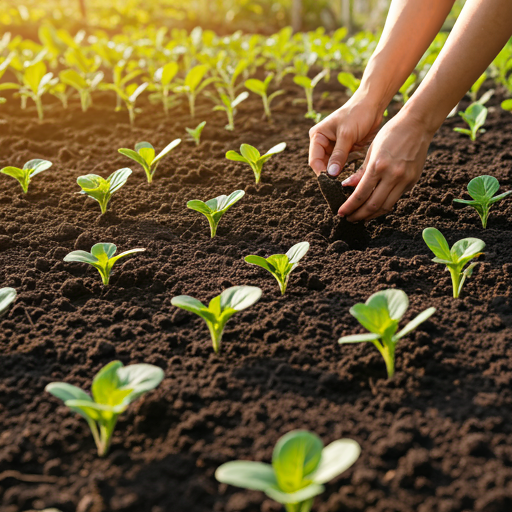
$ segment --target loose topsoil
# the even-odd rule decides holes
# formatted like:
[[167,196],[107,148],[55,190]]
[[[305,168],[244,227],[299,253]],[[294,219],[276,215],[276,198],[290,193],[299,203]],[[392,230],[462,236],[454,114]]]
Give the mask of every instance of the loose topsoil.
[[[34,121],[35,111],[20,112],[17,99],[1,107],[0,168],[40,157],[53,161],[53,167],[34,178],[26,197],[13,179],[0,175],[0,286],[15,286],[20,296],[0,325],[0,511],[14,512],[55,507],[64,512],[275,512],[281,508],[262,494],[217,484],[213,472],[222,463],[235,459],[270,461],[274,442],[291,428],[314,430],[326,444],[342,436],[358,440],[363,454],[352,468],[331,482],[315,503],[316,512],[504,512],[512,510],[512,297],[512,200],[494,205],[488,229],[483,230],[475,210],[451,204],[454,197],[463,197],[468,180],[483,173],[498,177],[504,191],[512,188],[512,116],[498,108],[500,97],[493,98],[485,133],[474,143],[451,129],[463,124],[458,116],[448,120],[434,139],[422,179],[389,216],[350,228],[332,215],[307,164],[309,121],[303,118],[305,106],[291,104],[302,93],[288,83],[288,92],[274,108],[274,124],[263,121],[260,99],[251,98],[238,109],[236,133],[224,131],[225,118],[203,100],[194,123],[188,119],[185,105],[166,117],[159,108],[145,103],[133,130],[127,123],[127,113],[114,113],[114,97],[99,95],[90,111],[83,115],[76,100],[67,111],[51,103],[43,125]],[[131,406],[120,418],[108,457],[99,459],[86,423],[43,390],[47,383],[64,380],[88,390],[95,372],[113,359],[156,364],[166,371],[162,385]],[[338,346],[339,336],[363,332],[348,309],[376,291],[391,287],[402,288],[412,303],[405,320],[434,305],[438,313],[398,344],[396,378],[387,382],[384,362],[372,344]],[[255,306],[234,316],[226,328],[221,354],[215,356],[204,321],[171,305],[171,297],[185,293],[206,301],[231,285],[261,286],[264,296]],[[449,273],[435,263],[420,234],[428,226],[438,227],[451,243],[463,237],[481,237],[488,246],[459,300],[452,299]],[[204,119],[208,120],[200,147],[185,141],[160,164],[153,184],[148,187],[142,169],[116,151],[145,139],[159,149]],[[115,267],[110,288],[103,288],[96,270],[83,264],[61,261],[73,249],[89,249],[96,242],[114,242],[121,251],[143,246],[148,250]],[[283,253],[299,241],[309,241],[312,248],[291,277],[286,295],[281,298],[276,281],[267,272],[242,261],[245,255]],[[77,193],[76,177],[90,172],[106,176],[124,166],[135,171],[111,202],[111,210],[101,218],[98,204]],[[217,238],[211,240],[206,219],[185,207],[187,199],[209,199],[242,188],[247,195],[222,218]],[[265,151],[283,140],[289,147],[266,164],[258,187],[248,166],[225,160],[225,152],[248,142]],[[344,101],[343,93],[332,84],[333,95],[316,106],[330,111]]]

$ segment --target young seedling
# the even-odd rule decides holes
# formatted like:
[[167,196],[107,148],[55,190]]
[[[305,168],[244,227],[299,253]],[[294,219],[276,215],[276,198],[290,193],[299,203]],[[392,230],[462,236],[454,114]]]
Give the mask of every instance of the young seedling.
[[158,165],[160,162],[167,154],[181,143],[181,139],[176,139],[170,143],[156,156],[154,147],[149,142],[140,142],[135,145],[135,150],[124,148],[119,149],[118,152],[124,155],[138,163],[142,166],[146,174],[148,183],[151,184]]
[[90,75],[90,78],[83,76],[74,69],[67,69],[60,72],[59,75],[60,81],[76,90],[79,94],[81,102],[82,111],[85,113],[92,104],[92,100],[91,93],[97,89],[104,77],[104,73],[100,71]]
[[191,117],[195,118],[195,104],[197,95],[207,86],[217,79],[213,78],[203,79],[208,71],[208,66],[204,65],[197,65],[188,72],[185,78],[183,85],[177,87],[173,90],[178,93],[185,94],[188,98]]
[[438,263],[445,264],[450,272],[453,288],[453,297],[458,299],[466,279],[471,276],[474,268],[478,262],[470,263],[464,270],[464,268],[471,260],[481,255],[486,244],[481,240],[476,238],[467,238],[458,241],[450,248],[444,236],[437,229],[430,227],[423,230],[423,238],[426,244],[436,256],[432,261]]
[[339,339],[339,344],[367,342],[372,342],[382,356],[385,362],[389,379],[393,378],[395,371],[395,351],[397,342],[403,337],[408,334],[429,318],[437,310],[433,307],[428,308],[407,324],[402,330],[397,333],[399,323],[409,306],[408,296],[402,290],[388,289],[376,293],[370,296],[365,304],[359,303],[350,308],[350,312],[369,333],[347,336]]
[[465,112],[459,112],[459,114],[468,125],[470,129],[455,127],[454,131],[467,135],[471,138],[472,141],[475,141],[479,131],[484,131],[480,129],[485,123],[487,116],[488,110],[485,106],[478,102],[470,104]]
[[245,192],[241,190],[237,190],[228,196],[222,195],[210,200],[204,202],[200,200],[192,200],[187,202],[187,207],[205,215],[209,223],[211,232],[211,238],[215,237],[219,222],[223,215],[237,202],[245,195]]
[[19,94],[24,100],[26,103],[27,98],[31,98],[35,103],[38,115],[39,121],[43,121],[44,115],[42,97],[44,93],[48,92],[52,84],[53,73],[47,73],[46,65],[41,61],[40,61],[26,68],[23,75],[23,84],[19,89]]
[[132,83],[121,88],[114,86],[108,88],[112,88],[125,104],[129,114],[130,124],[133,126],[135,122],[135,114],[139,112],[140,109],[135,109],[136,102],[138,98],[145,90],[148,86],[148,82],[145,82],[140,85],[135,84],[137,83]]
[[0,172],[14,178],[19,182],[24,193],[28,193],[28,188],[32,178],[36,175],[46,170],[52,166],[52,162],[45,160],[37,159],[33,159],[24,164],[23,168],[11,167],[13,166],[4,167]]
[[245,87],[262,98],[265,115],[270,121],[271,117],[271,112],[270,107],[272,102],[276,97],[285,93],[285,90],[278,90],[268,96],[268,88],[270,83],[274,77],[274,73],[270,73],[265,79],[264,81],[252,78],[245,81]]
[[304,88],[308,110],[305,116],[306,118],[315,119],[317,114],[314,109],[313,102],[313,93],[316,86],[326,74],[326,70],[324,70],[321,72],[312,79],[307,76],[299,75],[294,76],[294,82],[301,87]]
[[168,113],[169,109],[173,104],[172,97],[169,93],[173,90],[171,84],[180,69],[176,62],[169,62],[154,73],[154,86],[158,92],[156,93],[163,104],[165,113]]
[[512,99],[506,99],[508,100],[504,100],[501,104],[502,109],[512,112]]
[[349,439],[339,439],[324,447],[323,443],[317,435],[303,430],[294,430],[281,437],[276,444],[272,456],[272,464],[242,460],[225,463],[216,470],[215,477],[219,482],[247,489],[261,491],[275,501],[284,505],[286,512],[310,512],[314,498],[326,490],[323,485],[344,472],[355,463],[360,454],[360,446],[356,441]]
[[2,317],[7,311],[10,306],[14,301],[16,299],[17,293],[15,289],[9,287],[5,287],[0,289],[0,317]]
[[94,377],[91,388],[92,397],[80,388],[63,382],[56,382],[48,384],[45,390],[61,400],[72,411],[80,415],[87,421],[94,439],[99,457],[104,457],[108,452],[111,442],[111,438],[119,416],[127,409],[128,405],[144,394],[156,388],[164,378],[164,373],[161,368],[148,364],[136,364],[125,366],[119,361],[113,361],[102,368]]
[[88,263],[98,270],[102,278],[103,285],[108,286],[110,279],[110,275],[113,267],[120,259],[133,254],[145,251],[147,249],[142,248],[138,248],[126,251],[116,256],[114,256],[117,250],[116,245],[109,243],[100,243],[93,246],[90,253],[80,250],[71,252],[63,258],[65,262],[75,262]]
[[486,228],[491,206],[497,202],[512,194],[511,190],[496,196],[493,195],[499,190],[499,181],[494,177],[485,175],[474,178],[470,181],[467,188],[469,195],[473,198],[472,200],[454,199],[455,202],[467,205],[473,206],[478,213],[481,219],[483,228]]
[[309,242],[302,242],[292,246],[286,254],[278,254],[265,258],[255,255],[250,255],[245,257],[246,262],[260,267],[270,272],[275,278],[279,284],[282,296],[285,294],[286,289],[291,272],[295,269],[299,262],[307,252],[309,249]]
[[234,286],[223,291],[220,295],[213,298],[207,307],[198,300],[192,297],[184,295],[175,297],[171,300],[171,304],[175,306],[198,315],[205,321],[210,331],[214,352],[219,353],[224,329],[227,322],[236,312],[243,310],[253,305],[260,299],[262,292],[261,288],[250,286]]
[[232,131],[235,129],[234,120],[234,115],[236,111],[236,107],[245,100],[249,97],[249,93],[245,91],[241,93],[232,101],[230,99],[228,95],[219,90],[218,91],[220,98],[219,104],[214,107],[213,111],[225,111],[228,119],[228,123],[225,127],[226,130]]
[[123,168],[114,172],[106,179],[94,174],[77,177],[77,183],[82,189],[80,193],[86,195],[95,200],[100,204],[101,212],[103,214],[107,211],[107,207],[112,195],[124,185],[131,174],[132,170],[128,168]]
[[247,163],[252,169],[255,176],[256,184],[259,184],[264,163],[274,155],[280,153],[285,150],[287,144],[283,142],[273,147],[262,156],[258,150],[252,146],[247,144],[242,144],[240,148],[240,154],[233,150],[226,152],[226,157],[228,160]]
[[202,121],[195,129],[187,128],[185,128],[190,137],[190,139],[194,141],[197,147],[200,143],[202,132],[203,130],[206,125],[206,121]]
[[361,80],[355,77],[352,73],[348,72],[340,72],[337,77],[340,84],[346,87],[349,96],[352,96],[356,91],[359,88]]

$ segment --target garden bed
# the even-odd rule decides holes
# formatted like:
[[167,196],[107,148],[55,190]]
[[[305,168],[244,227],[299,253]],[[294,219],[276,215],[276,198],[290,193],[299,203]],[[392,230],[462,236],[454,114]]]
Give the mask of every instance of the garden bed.
[[[0,176],[0,284],[17,288],[20,297],[0,325],[0,511],[13,512],[56,507],[64,512],[273,512],[281,509],[261,493],[219,485],[212,474],[221,463],[234,459],[269,460],[276,440],[292,428],[314,430],[327,443],[343,436],[358,440],[363,454],[352,468],[329,484],[314,506],[318,512],[504,512],[512,509],[512,331],[511,286],[512,201],[496,204],[485,232],[474,209],[453,206],[471,178],[485,173],[499,178],[503,191],[512,188],[512,115],[497,108],[490,112],[485,133],[474,143],[451,129],[462,124],[458,116],[447,121],[434,140],[422,180],[388,217],[351,228],[332,216],[307,165],[309,120],[304,119],[304,107],[291,104],[301,92],[288,83],[289,93],[276,102],[274,125],[262,121],[260,100],[252,98],[241,105],[235,134],[224,130],[225,118],[202,102],[195,122],[189,121],[185,107],[165,118],[160,107],[145,105],[132,130],[124,113],[113,113],[113,96],[98,96],[92,109],[84,115],[76,103],[66,112],[55,104],[42,125],[34,121],[35,112],[21,112],[15,100],[1,107],[0,166],[22,164],[33,157],[51,160],[54,167],[35,178],[25,198],[15,180]],[[150,362],[166,370],[163,383],[121,415],[109,456],[99,459],[87,424],[43,390],[47,383],[62,380],[88,389],[93,375],[113,358],[128,363]],[[387,382],[383,360],[370,344],[338,346],[338,337],[362,331],[348,309],[374,292],[391,286],[403,289],[412,301],[407,320],[430,305],[439,311],[398,345],[396,377]],[[206,301],[230,285],[255,285],[264,289],[261,301],[228,323],[220,355],[214,355],[206,325],[200,318],[171,306],[171,297],[185,293]],[[459,300],[452,299],[449,274],[433,262],[420,232],[429,225],[439,228],[451,243],[467,236],[482,238],[488,246]],[[160,164],[153,184],[148,187],[142,170],[116,150],[146,139],[159,149],[204,119],[208,120],[200,147],[185,141]],[[72,249],[89,249],[96,242],[113,242],[122,250],[145,246],[147,251],[114,268],[110,288],[104,290],[96,270],[61,260]],[[293,275],[283,298],[269,273],[243,262],[244,255],[282,253],[299,241],[309,241],[312,247]],[[111,202],[111,211],[101,218],[98,204],[79,194],[75,177],[92,172],[105,176],[124,166],[135,171]],[[205,218],[185,207],[187,199],[207,199],[242,188],[247,195],[222,218],[216,239],[211,240]],[[281,141],[289,146],[267,163],[258,187],[248,166],[225,160],[225,152],[247,142],[265,151]],[[333,109],[344,100],[338,91],[322,107]]]

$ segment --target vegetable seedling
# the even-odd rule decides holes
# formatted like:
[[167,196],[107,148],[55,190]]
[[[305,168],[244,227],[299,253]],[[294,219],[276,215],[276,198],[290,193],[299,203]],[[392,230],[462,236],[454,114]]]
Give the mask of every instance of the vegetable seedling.
[[108,88],[112,88],[125,104],[128,111],[129,115],[130,124],[133,126],[135,122],[135,114],[139,112],[140,109],[135,109],[136,102],[138,98],[145,90],[148,86],[148,82],[145,82],[139,85],[135,83],[129,84],[123,87],[111,86],[109,84]]
[[208,307],[195,298],[189,296],[183,295],[175,297],[171,300],[171,304],[175,306],[198,315],[205,321],[210,331],[214,352],[219,354],[224,329],[227,322],[236,312],[243,310],[253,305],[260,299],[262,292],[261,288],[250,286],[235,286],[227,289],[210,301]]
[[236,111],[236,107],[250,96],[247,91],[240,93],[232,102],[228,95],[219,90],[220,101],[219,104],[214,107],[213,111],[222,111],[226,112],[228,119],[228,123],[225,127],[226,130],[232,131],[235,129],[234,120],[234,115]]
[[40,159],[34,159],[25,163],[22,169],[12,166],[4,167],[0,172],[14,178],[19,182],[24,193],[28,193],[28,188],[32,178],[36,175],[46,170],[52,166],[52,162]]
[[316,86],[326,74],[328,71],[324,70],[321,72],[312,79],[307,76],[299,75],[294,76],[294,82],[298,85],[304,89],[306,97],[307,105],[308,110],[305,116],[306,118],[315,119],[317,113],[314,109],[313,102],[313,93]]
[[125,366],[119,361],[113,361],[102,368],[94,377],[91,388],[92,397],[80,388],[63,382],[56,382],[48,384],[45,390],[63,401],[70,410],[80,415],[87,421],[94,439],[99,457],[104,457],[108,452],[113,432],[119,416],[127,409],[128,405],[144,394],[156,388],[164,378],[164,373],[161,368],[148,364],[136,364]]
[[268,96],[268,88],[270,83],[274,77],[274,73],[270,73],[265,79],[264,81],[252,78],[245,81],[245,87],[262,98],[265,115],[270,121],[271,117],[271,111],[270,107],[272,102],[276,97],[285,93],[285,90],[278,90]]
[[394,289],[388,289],[376,293],[370,296],[365,304],[359,303],[350,308],[350,312],[369,333],[346,336],[339,339],[339,344],[367,342],[373,343],[384,359],[389,380],[393,377],[395,372],[395,351],[397,342],[416,328],[430,317],[437,310],[433,307],[428,308],[407,324],[402,330],[397,333],[399,323],[409,306],[409,301],[405,291]]
[[316,434],[302,430],[294,430],[281,437],[276,444],[272,456],[272,464],[243,460],[227,462],[216,469],[215,476],[219,482],[247,489],[261,491],[275,501],[283,505],[287,512],[310,512],[314,498],[326,490],[323,485],[342,473],[352,466],[359,457],[361,449],[356,441],[349,439],[339,439],[324,447],[323,442]]
[[278,254],[265,258],[255,255],[250,255],[245,257],[245,261],[250,264],[256,265],[270,272],[278,282],[282,295],[284,295],[287,287],[288,282],[291,272],[295,269],[299,262],[305,255],[309,249],[310,246],[308,242],[301,242],[290,248],[286,254]]
[[195,129],[187,128],[185,128],[190,137],[190,139],[194,141],[197,147],[200,143],[202,132],[203,130],[206,125],[206,121],[202,121]]
[[16,299],[17,293],[15,289],[9,287],[5,287],[0,289],[0,317],[2,317],[7,311],[10,306],[14,301]]
[[61,82],[75,89],[79,94],[81,102],[82,111],[85,113],[92,104],[92,100],[91,93],[97,89],[104,77],[104,72],[99,71],[91,76],[91,78],[87,78],[83,76],[74,69],[65,69],[58,74]]
[[237,190],[228,196],[222,195],[210,200],[204,202],[200,200],[192,200],[187,202],[187,207],[205,215],[209,223],[211,232],[211,238],[215,237],[218,225],[221,218],[227,211],[230,208],[244,196],[245,192],[241,190]]
[[145,251],[147,249],[141,248],[133,249],[114,256],[117,250],[116,245],[109,243],[98,243],[93,246],[90,253],[81,250],[73,251],[64,257],[64,262],[75,262],[88,263],[98,270],[102,278],[103,285],[108,286],[110,279],[110,275],[113,267],[120,259],[133,254]]
[[472,200],[454,199],[454,202],[463,204],[473,206],[478,213],[482,222],[482,227],[486,229],[491,205],[497,202],[512,194],[511,190],[496,196],[493,195],[499,190],[499,181],[494,177],[485,175],[474,178],[470,181],[467,188],[469,195],[473,198]]
[[174,90],[175,92],[185,94],[188,98],[191,117],[195,118],[195,104],[197,95],[207,86],[213,82],[215,78],[203,79],[208,71],[208,65],[197,65],[188,72],[185,78],[183,85],[177,86]]
[[175,62],[169,62],[154,73],[154,85],[157,89],[161,100],[163,104],[165,113],[167,114],[172,103],[169,93],[171,92],[171,82],[173,81],[179,70],[179,65]]
[[474,268],[478,262],[470,263],[464,270],[464,268],[471,260],[481,255],[486,244],[481,240],[476,238],[468,238],[457,241],[451,249],[442,233],[434,228],[430,227],[423,230],[423,238],[426,244],[436,256],[432,261],[438,263],[445,264],[450,272],[453,288],[453,297],[458,298],[466,279],[471,276]]
[[283,142],[273,147],[262,156],[256,148],[248,144],[242,144],[240,148],[240,154],[233,150],[226,152],[226,158],[232,161],[243,162],[249,165],[252,169],[255,176],[256,184],[259,184],[264,163],[274,155],[280,153],[285,150],[287,144]]
[[484,131],[480,129],[485,123],[487,116],[488,110],[483,104],[476,102],[468,106],[465,112],[459,112],[459,114],[468,125],[470,129],[455,127],[454,131],[467,135],[471,138],[472,141],[475,141],[479,131]]
[[352,96],[360,86],[361,80],[355,77],[352,73],[348,72],[340,72],[338,75],[338,82],[342,85],[348,90],[349,96]]
[[42,97],[44,93],[48,92],[52,84],[52,80],[54,84],[58,79],[53,80],[53,73],[47,73],[46,65],[41,61],[39,61],[26,68],[23,75],[23,84],[19,89],[19,95],[23,98],[26,103],[26,98],[31,98],[35,103],[38,115],[39,121],[43,121],[44,115]]
[[140,142],[135,145],[135,150],[124,148],[119,149],[118,152],[140,164],[143,168],[146,174],[148,183],[151,184],[158,165],[163,157],[164,157],[173,149],[181,143],[181,139],[176,139],[170,143],[156,156],[154,147],[149,142]]
[[102,214],[106,213],[108,204],[113,194],[117,191],[124,185],[131,174],[132,170],[128,168],[123,168],[114,172],[106,179],[94,174],[77,177],[77,183],[82,189],[80,193],[86,195],[95,200],[100,204],[101,212]]

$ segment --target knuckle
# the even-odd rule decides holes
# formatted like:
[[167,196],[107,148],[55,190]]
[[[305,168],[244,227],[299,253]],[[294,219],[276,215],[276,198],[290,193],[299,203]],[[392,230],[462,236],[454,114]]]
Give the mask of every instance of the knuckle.
[[309,135],[310,139],[314,139],[318,133],[319,132],[318,127],[318,125],[314,126],[309,130]]
[[383,173],[388,169],[389,165],[389,161],[385,158],[379,157],[375,162],[373,167],[374,171],[374,173],[378,174],[382,174]]

